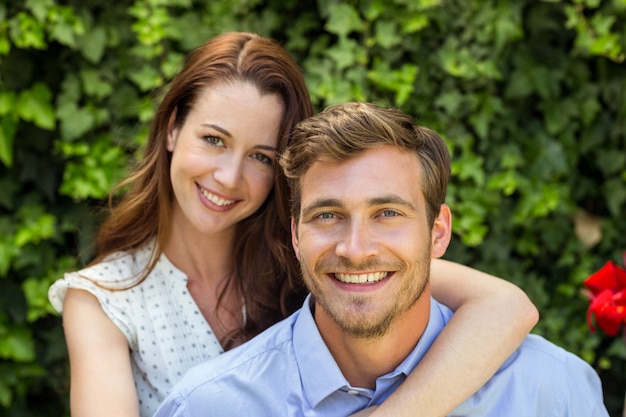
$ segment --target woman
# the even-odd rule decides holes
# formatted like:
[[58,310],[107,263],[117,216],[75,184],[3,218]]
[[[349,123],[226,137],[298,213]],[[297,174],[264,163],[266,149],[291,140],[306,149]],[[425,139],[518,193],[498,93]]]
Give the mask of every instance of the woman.
[[[305,294],[289,241],[288,189],[276,161],[294,124],[314,113],[300,69],[285,50],[272,40],[246,33],[229,33],[214,38],[190,53],[181,72],[175,77],[156,112],[144,157],[136,171],[119,186],[130,188],[102,226],[97,241],[97,257],[88,268],[67,274],[50,288],[50,300],[57,310],[62,311],[71,367],[71,407],[73,416],[150,416],[171,387],[187,369],[250,339],[300,306]],[[427,415],[443,415],[479,388],[517,346],[538,318],[535,308],[520,290],[508,283],[450,262],[433,263],[433,295],[456,311],[448,329],[440,337],[430,355],[391,399],[377,410],[372,410],[374,415],[408,415],[417,407]]]

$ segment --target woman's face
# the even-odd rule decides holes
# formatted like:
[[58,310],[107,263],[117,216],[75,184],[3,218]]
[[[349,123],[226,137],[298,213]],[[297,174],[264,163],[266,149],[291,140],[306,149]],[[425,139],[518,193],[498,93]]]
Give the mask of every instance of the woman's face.
[[174,209],[174,227],[194,228],[205,235],[229,231],[240,221],[254,213],[263,203],[273,186],[274,167],[276,163],[278,138],[284,107],[281,97],[274,94],[262,95],[254,85],[244,82],[236,82],[212,85],[202,90],[182,126],[171,126],[168,134],[167,147],[172,154],[170,173],[175,196]]

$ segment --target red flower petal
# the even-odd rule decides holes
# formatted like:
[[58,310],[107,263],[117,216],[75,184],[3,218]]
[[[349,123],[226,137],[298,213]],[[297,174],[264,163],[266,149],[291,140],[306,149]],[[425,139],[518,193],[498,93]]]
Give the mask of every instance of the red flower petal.
[[625,303],[626,297],[626,291],[622,291],[618,294],[614,294],[609,290],[605,290],[593,298],[588,309],[587,316],[588,325],[593,332],[595,332],[592,318],[595,318],[595,322],[603,331],[612,336],[616,336],[621,328],[622,324],[626,322],[626,307]]
[[626,271],[618,266],[613,261],[608,261],[600,270],[593,274],[584,281],[584,285],[590,289],[595,296],[605,290],[609,290],[613,292],[617,292],[626,289]]

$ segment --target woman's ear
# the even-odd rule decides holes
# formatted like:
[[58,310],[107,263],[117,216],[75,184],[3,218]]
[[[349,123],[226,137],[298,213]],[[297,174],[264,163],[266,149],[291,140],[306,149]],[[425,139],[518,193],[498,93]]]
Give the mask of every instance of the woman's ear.
[[446,204],[442,204],[439,213],[434,222],[431,234],[432,238],[431,253],[431,258],[438,258],[444,255],[450,242],[452,229],[451,222],[451,210]]
[[167,132],[167,147],[168,151],[173,152],[174,148],[175,148],[178,132],[175,122],[176,122],[177,108],[171,113],[168,123]]

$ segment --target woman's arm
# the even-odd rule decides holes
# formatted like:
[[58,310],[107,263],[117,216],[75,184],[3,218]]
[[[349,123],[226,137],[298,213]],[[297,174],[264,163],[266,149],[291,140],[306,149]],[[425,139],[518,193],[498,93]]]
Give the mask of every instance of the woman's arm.
[[506,281],[453,262],[435,259],[432,263],[431,274],[431,288],[433,297],[455,311],[450,321],[435,341],[426,355],[402,385],[378,409],[369,409],[357,414],[378,417],[392,416],[396,417],[415,416],[417,409],[420,417],[441,417],[449,413],[478,390],[489,379],[520,344],[538,320],[538,311],[521,289]]
[[63,312],[63,325],[69,353],[71,375],[70,396],[71,417],[98,417],[102,416],[131,417],[139,417],[139,406],[130,361],[129,346],[123,334],[105,314],[96,298],[91,294],[83,290],[69,289],[65,298]]

